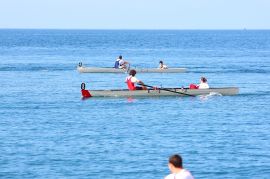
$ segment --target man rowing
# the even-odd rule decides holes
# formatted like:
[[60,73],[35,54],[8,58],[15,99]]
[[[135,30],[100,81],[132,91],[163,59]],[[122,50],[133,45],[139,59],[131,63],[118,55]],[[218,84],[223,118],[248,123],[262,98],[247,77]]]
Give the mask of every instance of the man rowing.
[[200,84],[198,86],[199,89],[209,89],[209,84],[208,86],[207,79],[205,77],[201,77],[200,82]]
[[[148,88],[145,86],[143,86],[145,84],[140,80],[139,80],[135,77],[136,73],[136,70],[132,69],[131,71],[130,69],[129,75],[126,79],[126,81],[125,81],[127,84],[129,90],[145,90]],[[142,86],[137,86],[135,85],[136,83],[142,85]]]
[[162,69],[168,69],[167,65],[164,64],[163,61],[160,61],[159,63],[159,67],[157,68]]
[[114,68],[119,69],[117,68],[123,69],[127,69],[127,64],[128,64],[130,63],[126,61],[122,58],[121,54],[116,60],[115,63]]

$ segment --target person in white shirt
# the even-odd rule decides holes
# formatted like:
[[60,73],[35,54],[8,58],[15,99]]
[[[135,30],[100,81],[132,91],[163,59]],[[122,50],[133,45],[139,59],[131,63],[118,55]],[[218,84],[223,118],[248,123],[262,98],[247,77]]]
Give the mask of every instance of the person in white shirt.
[[157,68],[162,69],[167,69],[168,68],[167,65],[164,64],[163,61],[160,61],[159,63],[159,67]]
[[114,67],[115,68],[127,69],[127,64],[129,64],[129,62],[125,61],[122,57],[121,55],[116,59]]
[[201,77],[200,82],[199,86],[198,84],[198,89],[209,89],[209,84],[208,86],[207,79],[205,77]]
[[191,173],[187,170],[183,168],[182,159],[182,157],[180,155],[176,154],[174,155],[172,155],[169,159],[168,167],[169,167],[171,174],[168,175],[164,178],[167,179],[194,179],[194,178]]

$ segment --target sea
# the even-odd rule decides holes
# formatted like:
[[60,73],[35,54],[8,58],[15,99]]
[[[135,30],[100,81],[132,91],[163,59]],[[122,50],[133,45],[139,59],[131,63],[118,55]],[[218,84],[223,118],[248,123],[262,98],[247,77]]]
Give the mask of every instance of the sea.
[[[102,30],[57,30],[35,29],[0,29],[0,178],[91,178],[126,179],[163,178],[170,173],[168,166],[168,158],[174,154],[182,155],[184,168],[190,171],[195,178],[224,179],[241,178],[270,178],[270,36],[270,30]],[[137,73],[136,77],[146,84],[159,87],[186,87],[193,83],[198,84],[202,76],[207,78],[210,87],[239,87],[239,94],[235,96],[224,96],[213,94],[195,97],[172,97],[102,98],[93,97],[83,101],[81,94],[81,83],[84,82],[88,90],[103,89],[126,89],[125,79],[128,74],[78,73],[76,69],[79,62],[86,66],[105,67],[112,67],[119,54],[129,62],[132,68],[157,68],[159,61],[163,60],[168,67],[187,67],[187,73],[161,74]]]

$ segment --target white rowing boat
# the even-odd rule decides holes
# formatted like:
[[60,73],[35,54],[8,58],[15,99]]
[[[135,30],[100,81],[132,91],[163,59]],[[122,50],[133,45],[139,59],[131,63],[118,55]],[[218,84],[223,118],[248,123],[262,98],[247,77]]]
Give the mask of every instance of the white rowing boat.
[[227,95],[237,95],[239,92],[239,88],[235,87],[214,88],[206,89],[198,89],[178,88],[160,88],[156,89],[140,90],[131,91],[127,89],[123,89],[105,90],[87,90],[85,89],[85,85],[86,84],[82,83],[81,88],[81,92],[83,97],[147,97],[168,96],[191,96],[206,95],[216,93],[214,94]]
[[[130,70],[122,69],[118,69],[111,67],[113,68],[107,67],[94,67],[78,66],[77,69],[80,73],[126,73]],[[166,69],[150,68],[133,68],[131,69],[135,69],[137,73],[182,73],[186,72],[186,68],[170,68]]]

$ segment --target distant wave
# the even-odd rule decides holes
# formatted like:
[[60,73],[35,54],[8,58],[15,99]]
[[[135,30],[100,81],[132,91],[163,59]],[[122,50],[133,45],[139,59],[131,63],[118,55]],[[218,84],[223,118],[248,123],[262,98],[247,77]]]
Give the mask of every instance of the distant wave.
[[34,66],[30,65],[32,66],[22,65],[24,66],[8,66],[0,67],[0,71],[11,71],[15,72],[22,71],[69,71],[74,70],[76,69],[75,65],[74,67],[70,66]]
[[265,96],[269,96],[270,95],[270,91],[262,91],[258,92],[259,91],[255,92],[251,92],[241,93],[237,95],[240,96],[241,98],[241,96],[245,97],[250,96],[262,96],[260,97]]
[[196,70],[188,69],[188,72],[191,73],[255,73],[266,74],[270,73],[270,69],[206,69],[204,70],[200,69]]

